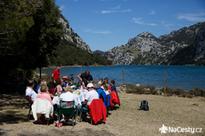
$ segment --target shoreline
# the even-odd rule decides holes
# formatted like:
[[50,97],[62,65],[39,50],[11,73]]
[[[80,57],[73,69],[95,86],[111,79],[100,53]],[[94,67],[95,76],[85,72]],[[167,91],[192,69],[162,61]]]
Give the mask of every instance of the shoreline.
[[133,84],[124,84],[119,87],[121,91],[122,90],[127,93],[134,94],[147,94],[166,96],[175,96],[191,98],[196,97],[205,97],[205,89],[202,89],[198,88],[192,89],[187,91],[183,89],[167,88],[161,87],[163,88],[157,88],[154,86],[145,85]]
[[[59,67],[94,67],[109,66],[149,66],[147,67],[152,66],[161,66],[168,67],[172,66],[177,67],[184,67],[182,66],[189,67],[205,67],[205,65],[193,65],[195,64],[191,65],[193,64],[178,65],[172,65],[158,64],[118,64],[104,65],[97,64],[95,65],[62,65]],[[59,65],[51,65],[46,67],[41,67],[44,68],[54,68]]]

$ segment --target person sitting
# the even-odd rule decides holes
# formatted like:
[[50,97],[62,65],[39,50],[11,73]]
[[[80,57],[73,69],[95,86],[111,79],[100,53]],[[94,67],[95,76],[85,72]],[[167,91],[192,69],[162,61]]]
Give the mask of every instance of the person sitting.
[[99,83],[100,86],[99,91],[101,94],[102,95],[104,96],[103,99],[104,97],[103,101],[106,107],[107,111],[107,115],[108,115],[112,114],[109,112],[110,108],[110,101],[111,97],[110,94],[110,90],[108,90],[108,79],[104,80],[103,83],[101,80]]
[[61,83],[62,83],[60,79],[56,81],[56,85],[55,90],[56,92],[54,93],[61,94],[63,90]]
[[106,78],[104,78],[103,85],[104,90],[106,91],[106,95],[109,95],[111,91],[111,89],[109,84],[109,80],[106,76]]
[[86,121],[87,119],[88,111],[88,107],[94,99],[99,99],[99,96],[97,92],[94,88],[94,85],[92,83],[88,83],[87,88],[88,92],[86,93],[84,102],[82,104],[81,109],[82,115],[81,116],[82,120]]
[[45,80],[39,80],[39,83],[36,89],[37,89],[37,93],[40,93],[41,91],[41,87],[42,85],[46,85],[47,87],[47,81]]
[[79,80],[83,82],[86,87],[88,83],[94,80],[93,79],[93,78],[91,74],[90,75],[90,71],[86,70],[85,72],[80,74],[79,76],[78,74],[78,78],[81,79]]
[[33,90],[34,84],[35,83],[31,80],[29,80],[28,83],[27,87],[25,91],[25,94],[26,98],[29,102],[30,103],[32,104],[36,98],[37,97],[37,93]]
[[62,79],[62,87],[65,88],[69,85],[69,81],[68,83],[69,79],[68,76],[63,76]]
[[85,97],[85,102],[87,105],[91,105],[89,104],[93,101],[91,100],[98,99],[99,99],[99,96],[97,92],[94,88],[94,87],[93,83],[88,83],[87,88],[88,92]]
[[111,109],[112,107],[112,110],[117,103],[120,107],[120,101],[118,93],[115,85],[115,81],[113,80],[111,80],[110,88],[111,90],[111,95],[110,93],[111,97]]
[[[64,92],[63,92],[60,94],[58,104],[54,106],[55,110],[55,111],[59,111],[58,110],[60,107],[62,103],[61,102],[65,103],[66,101],[66,103],[69,102],[73,102],[74,100],[74,105],[76,105],[75,97],[73,93],[72,94],[73,91],[71,87],[70,86],[66,86],[68,87],[64,88]],[[62,122],[66,120],[64,115],[62,115],[62,119],[61,120]]]
[[46,84],[42,84],[40,88],[40,92],[37,96],[37,98],[44,99],[48,100],[51,104],[52,102],[51,97],[49,93],[48,92],[48,88]]
[[103,84],[102,81],[100,81],[98,82],[99,88],[98,87],[97,92],[99,96],[99,98],[103,100],[105,106],[107,107],[107,97],[103,86],[101,85]]
[[111,80],[110,83],[111,92],[112,91],[116,91],[117,93],[116,85],[115,84],[115,80]]
[[38,118],[37,114],[41,114],[41,115],[43,114],[45,118],[50,118],[50,116],[53,116],[53,107],[50,95],[48,92],[48,88],[47,85],[43,84],[41,86],[41,91],[37,96],[37,97],[34,102],[32,106],[32,109],[34,120],[38,122],[43,122],[43,120],[39,119]]
[[54,106],[54,111],[57,107],[57,105],[59,105],[60,100],[60,96],[63,92],[63,89],[61,85],[61,81],[59,80],[57,80],[57,85],[54,89],[53,94],[52,98],[53,97],[52,103]]
[[80,82],[80,88],[79,89],[82,95],[82,102],[86,101],[85,100],[86,95],[88,92],[87,88],[86,88],[82,82]]
[[74,101],[74,96],[72,92],[72,88],[69,86],[68,85],[65,89],[65,91],[61,94],[59,98],[61,99],[59,100],[66,101]]

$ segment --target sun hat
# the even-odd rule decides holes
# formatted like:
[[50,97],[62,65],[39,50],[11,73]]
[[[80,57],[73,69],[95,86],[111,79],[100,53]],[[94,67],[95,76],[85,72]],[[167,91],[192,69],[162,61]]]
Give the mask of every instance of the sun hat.
[[72,88],[69,86],[67,86],[67,88],[66,86],[64,90],[67,91],[72,91]]
[[68,76],[63,76],[62,79],[68,79]]
[[100,80],[98,83],[98,85],[102,85],[104,83]]
[[89,88],[93,88],[94,87],[93,83],[88,83],[87,86]]

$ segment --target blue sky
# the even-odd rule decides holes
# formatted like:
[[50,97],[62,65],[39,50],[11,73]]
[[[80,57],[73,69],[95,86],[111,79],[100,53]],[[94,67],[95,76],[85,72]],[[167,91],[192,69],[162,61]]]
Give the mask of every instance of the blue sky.
[[74,31],[79,34],[82,39],[90,46],[91,50],[100,50],[105,51],[117,46],[127,43],[128,40],[136,36],[142,32],[150,32],[156,36],[167,34],[172,31],[178,29],[182,27],[191,25],[200,22],[205,21],[205,0],[56,0],[56,3],[59,7],[62,13],[69,22]]

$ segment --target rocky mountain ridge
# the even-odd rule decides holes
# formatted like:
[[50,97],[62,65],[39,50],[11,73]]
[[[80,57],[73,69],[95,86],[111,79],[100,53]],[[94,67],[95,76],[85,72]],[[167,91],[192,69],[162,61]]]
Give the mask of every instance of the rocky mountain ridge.
[[108,59],[112,60],[113,64],[175,64],[179,65],[186,64],[194,64],[205,65],[205,22],[201,22],[203,23],[198,23],[191,26],[182,28],[176,31],[174,31],[169,34],[160,36],[159,38],[148,32],[144,32],[139,34],[135,37],[130,39],[127,44],[115,47],[104,54]]
[[63,16],[62,14],[59,20],[59,22],[61,22],[63,26],[64,31],[64,35],[62,39],[66,42],[71,43],[77,47],[84,50],[89,52],[90,53],[92,52],[88,44],[86,44],[80,36],[76,33],[74,31],[70,26],[68,21],[63,17]]

